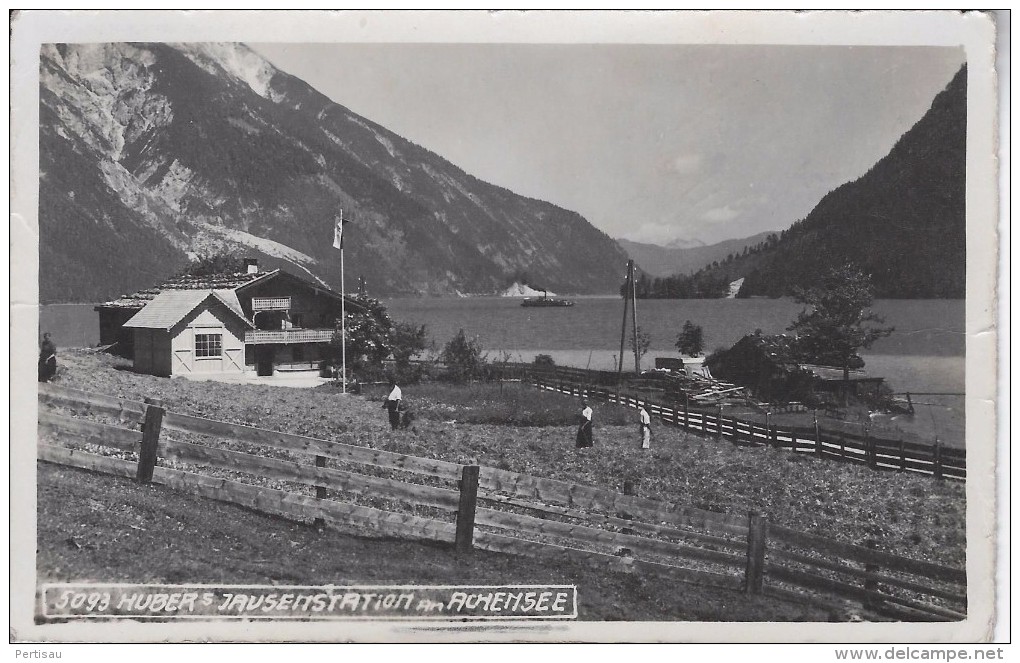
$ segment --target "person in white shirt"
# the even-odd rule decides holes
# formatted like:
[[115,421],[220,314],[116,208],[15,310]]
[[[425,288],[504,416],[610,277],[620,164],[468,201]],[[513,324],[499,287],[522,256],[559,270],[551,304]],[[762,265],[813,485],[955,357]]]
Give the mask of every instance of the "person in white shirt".
[[388,410],[388,416],[390,425],[392,430],[397,430],[400,424],[400,405],[402,398],[402,393],[395,381],[390,381],[390,387],[391,389],[387,398],[384,402],[382,407]]
[[641,441],[641,449],[650,449],[650,416],[644,407],[640,405],[639,410],[640,427]]
[[576,448],[585,448],[593,446],[592,424],[592,417],[593,413],[592,408],[588,405],[586,401],[582,401],[582,410],[580,420],[580,424],[577,432],[576,443]]

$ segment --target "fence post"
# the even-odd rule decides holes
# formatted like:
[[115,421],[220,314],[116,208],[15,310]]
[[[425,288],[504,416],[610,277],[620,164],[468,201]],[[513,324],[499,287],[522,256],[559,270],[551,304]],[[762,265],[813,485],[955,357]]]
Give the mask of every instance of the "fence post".
[[934,477],[939,480],[943,479],[941,451],[941,444],[936,436],[933,451],[933,469]]
[[763,589],[764,571],[764,560],[766,541],[766,521],[761,515],[749,511],[747,549],[744,590],[746,594],[761,594]]
[[161,400],[147,397],[145,399],[146,406],[142,428],[142,438],[137,468],[136,481],[143,484],[151,482],[152,477],[157,458],[157,450],[163,417],[165,413]]
[[844,432],[841,428],[839,435],[840,445],[840,460],[845,462],[846,456],[845,441]]
[[475,519],[480,467],[476,465],[462,467],[462,477],[459,483],[460,496],[456,518],[456,525],[455,546],[458,553],[471,552],[473,545],[473,534]]
[[817,411],[815,409],[813,419],[814,434],[815,440],[815,452],[817,456],[821,457],[823,450],[820,434],[819,426],[817,418]]
[[684,395],[683,422],[684,430],[690,430],[689,415],[689,396],[685,390]]
[[[623,494],[629,496],[633,496],[637,495],[637,490],[640,484],[640,479],[631,477],[625,480],[623,487]],[[622,510],[617,513],[617,517],[624,520],[633,520],[634,516],[627,510]],[[632,528],[622,527],[620,532],[627,535],[635,534]]]
[[904,439],[901,434],[899,441],[900,465],[899,472],[904,472],[906,469],[906,459]]
[[[317,455],[315,458],[315,468],[326,468],[326,457]],[[321,500],[326,498],[326,488],[320,485],[316,485],[316,498]],[[325,522],[323,518],[319,517],[314,519],[313,526],[320,529],[325,526]]]
[[770,423],[770,412],[766,409],[765,416],[765,442],[764,446],[767,448],[769,446],[770,432],[771,428]]
[[[872,610],[878,609],[880,602],[870,596],[865,598],[863,603],[865,608]],[[868,591],[878,591],[879,587],[877,582],[871,579],[865,579],[864,584],[864,589]],[[870,563],[865,563],[864,568],[865,572],[870,573],[876,573],[879,569],[877,565]],[[873,550],[877,548],[877,541],[868,538],[865,542],[866,547]]]
[[722,406],[721,404],[717,406],[717,428],[716,435],[717,439],[722,439],[723,434],[722,425],[722,417],[723,419],[722,410]]

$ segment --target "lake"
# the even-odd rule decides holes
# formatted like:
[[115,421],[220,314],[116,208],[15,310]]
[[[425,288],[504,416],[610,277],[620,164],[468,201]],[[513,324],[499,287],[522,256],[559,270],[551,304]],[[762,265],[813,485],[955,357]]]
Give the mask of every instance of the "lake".
[[[519,299],[491,297],[403,298],[382,300],[395,321],[427,325],[430,336],[440,347],[461,329],[477,338],[493,359],[505,350],[518,360],[531,361],[538,352],[552,355],[559,364],[614,369],[619,349],[623,302],[619,297],[584,297],[576,299],[574,308],[522,308]],[[886,378],[895,391],[964,391],[965,300],[877,300],[873,308],[897,329],[890,337],[880,340],[865,355],[868,371]],[[641,365],[654,366],[654,356],[675,355],[674,340],[686,319],[703,326],[707,351],[728,346],[759,327],[765,333],[783,333],[803,306],[790,299],[714,299],[710,300],[638,300],[637,311],[638,325],[651,336],[651,349]],[[98,342],[98,317],[91,304],[44,305],[40,315],[40,331],[50,331],[58,347],[92,346]],[[625,367],[633,367],[633,354],[625,354]]]
[[[492,357],[506,350],[517,360],[529,361],[538,353],[551,354],[559,364],[606,369],[616,368],[624,303],[619,297],[578,298],[573,308],[523,308],[517,299],[490,297],[466,298],[407,298],[383,300],[395,320],[427,325],[431,337],[441,345],[463,328],[469,336],[475,336]],[[878,300],[872,308],[897,330],[889,337],[879,340],[865,355],[868,371],[887,377],[896,391],[964,391],[965,300]],[[654,356],[677,355],[673,344],[684,322],[688,319],[703,327],[707,351],[730,346],[744,335],[760,328],[766,334],[782,333],[803,307],[791,299],[703,299],[695,300],[638,300],[637,310],[638,325],[651,336],[651,348],[641,366],[654,366]],[[633,354],[625,349],[624,367],[633,368]]]

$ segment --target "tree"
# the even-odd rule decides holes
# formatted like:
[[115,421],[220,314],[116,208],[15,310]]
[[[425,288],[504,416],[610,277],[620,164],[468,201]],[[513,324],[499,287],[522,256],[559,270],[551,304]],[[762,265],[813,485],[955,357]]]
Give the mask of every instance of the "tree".
[[482,347],[476,339],[467,339],[462,328],[446,345],[441,356],[443,361],[450,370],[452,379],[456,382],[464,382],[480,374],[485,364],[485,358]]
[[677,338],[675,346],[680,354],[694,357],[700,354],[704,348],[704,337],[702,327],[687,320],[684,324],[680,333]]
[[844,379],[844,401],[848,390],[850,369],[863,367],[864,362],[857,352],[861,349],[867,349],[877,340],[890,334],[895,328],[875,326],[867,323],[883,324],[885,320],[869,309],[874,297],[871,278],[851,262],[827,271],[818,287],[797,290],[795,296],[798,302],[808,305],[787,329],[797,334],[796,348],[799,354],[808,362],[842,368]]
[[[391,353],[390,336],[392,328],[392,322],[385,308],[379,301],[372,298],[348,295],[346,311],[346,349],[347,367],[348,371],[369,374],[375,369],[381,368],[383,362]],[[338,365],[342,363],[343,340],[339,318],[330,345],[332,363]]]
[[638,326],[636,329],[632,330],[631,339],[631,347],[635,347],[635,336],[636,338],[637,356],[639,360],[647,353],[650,348],[651,342],[650,334],[644,331],[642,327]]
[[198,277],[220,274],[231,274],[245,271],[244,260],[243,258],[227,250],[222,250],[218,252],[206,255],[199,255],[196,260],[185,268],[179,275]]
[[430,347],[430,343],[426,325],[417,326],[409,323],[398,323],[392,329],[389,336],[389,343],[396,366],[396,370],[400,379],[405,382],[410,378],[418,379],[418,375],[412,375],[411,369],[411,359]]

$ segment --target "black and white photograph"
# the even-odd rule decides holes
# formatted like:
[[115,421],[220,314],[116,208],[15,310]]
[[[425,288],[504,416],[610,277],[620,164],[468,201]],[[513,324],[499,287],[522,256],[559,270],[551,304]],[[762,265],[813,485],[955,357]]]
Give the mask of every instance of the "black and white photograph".
[[312,12],[36,11],[12,15],[11,418],[12,642],[785,642],[876,643],[988,643],[996,622],[996,498],[1004,493],[997,374],[998,204],[994,12]]

